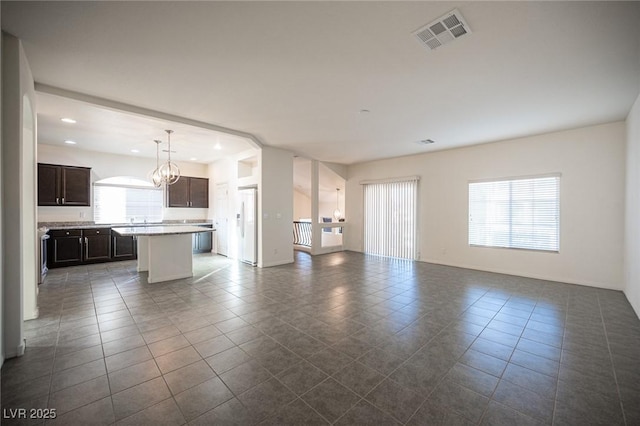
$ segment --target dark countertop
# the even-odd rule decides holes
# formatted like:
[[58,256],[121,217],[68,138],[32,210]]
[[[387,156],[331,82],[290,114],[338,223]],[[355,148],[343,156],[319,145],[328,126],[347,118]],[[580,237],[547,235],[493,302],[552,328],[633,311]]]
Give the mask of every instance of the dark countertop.
[[45,228],[54,230],[75,229],[103,228],[124,227],[163,226],[172,225],[189,225],[193,226],[212,225],[214,224],[211,220],[203,219],[197,220],[167,220],[159,223],[157,222],[152,223],[136,222],[132,224],[130,223],[108,224],[97,224],[93,222],[83,221],[85,222],[38,222],[38,229]]

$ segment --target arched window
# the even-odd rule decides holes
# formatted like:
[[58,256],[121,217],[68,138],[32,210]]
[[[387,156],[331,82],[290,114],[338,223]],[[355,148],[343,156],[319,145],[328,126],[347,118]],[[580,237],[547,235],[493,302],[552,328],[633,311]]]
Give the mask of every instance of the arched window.
[[151,183],[137,178],[121,176],[101,180],[94,183],[94,219],[97,224],[144,222],[150,223],[162,221],[163,203],[163,194],[162,189],[155,188]]

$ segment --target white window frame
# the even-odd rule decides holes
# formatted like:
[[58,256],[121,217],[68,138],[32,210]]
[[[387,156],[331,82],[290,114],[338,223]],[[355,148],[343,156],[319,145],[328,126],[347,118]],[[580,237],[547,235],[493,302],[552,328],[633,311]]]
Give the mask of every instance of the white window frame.
[[[156,188],[150,183],[139,179],[120,176],[121,177],[108,178],[94,183],[93,199],[94,201],[94,218],[96,224],[123,223],[141,223],[139,222],[154,223],[163,221],[164,207],[163,192],[162,188]],[[108,213],[101,214],[101,206],[100,193],[102,188],[103,189],[111,188],[129,190],[148,191],[148,194],[142,194],[145,198],[138,207],[133,203],[123,205],[119,205],[120,209],[125,211],[122,214]],[[108,200],[110,203],[115,201]],[[157,204],[153,205],[152,201]]]
[[[469,181],[468,186],[468,242],[470,247],[485,247],[536,251],[541,252],[560,253],[560,193],[561,173]],[[535,193],[536,189],[541,194],[546,193],[538,197]],[[481,190],[485,192],[486,197],[482,198]]]

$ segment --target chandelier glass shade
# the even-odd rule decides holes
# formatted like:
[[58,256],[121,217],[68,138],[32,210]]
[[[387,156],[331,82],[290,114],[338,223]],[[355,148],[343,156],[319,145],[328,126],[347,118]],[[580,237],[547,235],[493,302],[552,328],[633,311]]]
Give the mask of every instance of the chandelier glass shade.
[[152,173],[151,178],[154,185],[157,188],[161,187],[163,182],[162,183],[162,178],[159,172],[159,146],[162,142],[159,140],[153,140],[156,144],[156,167]]
[[180,172],[179,167],[175,163],[171,161],[171,138],[172,130],[165,130],[168,136],[168,148],[167,150],[168,154],[167,161],[159,165],[159,144],[162,142],[157,140],[153,141],[157,144],[157,155],[156,168],[152,174],[152,179],[154,186],[159,187],[163,185],[161,184],[171,185],[177,182],[180,177]]
[[337,220],[339,220],[342,216],[342,214],[339,208],[339,188],[336,188],[337,193],[336,196],[336,208],[333,213],[334,218]]

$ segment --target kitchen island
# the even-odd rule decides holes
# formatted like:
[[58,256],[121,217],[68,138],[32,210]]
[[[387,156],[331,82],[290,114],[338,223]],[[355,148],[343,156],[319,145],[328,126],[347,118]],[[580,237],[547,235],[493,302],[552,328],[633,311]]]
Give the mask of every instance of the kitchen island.
[[134,236],[137,240],[137,268],[139,272],[148,271],[148,282],[153,283],[186,278],[193,276],[192,237],[192,233],[211,232],[211,228],[206,228],[195,226],[173,225],[175,226],[152,226],[118,227],[112,228],[112,231],[122,236]]

